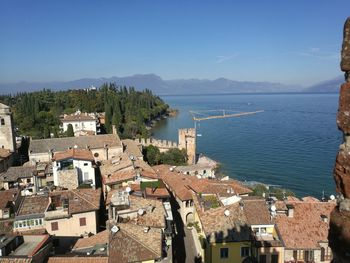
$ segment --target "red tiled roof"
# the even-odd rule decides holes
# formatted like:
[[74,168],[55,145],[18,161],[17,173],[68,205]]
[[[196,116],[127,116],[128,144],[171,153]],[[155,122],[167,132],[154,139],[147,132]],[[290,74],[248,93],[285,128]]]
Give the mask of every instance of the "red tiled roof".
[[11,190],[0,191],[0,209],[5,209],[9,202],[12,202],[16,200],[19,196],[19,189],[9,189]]
[[227,190],[231,189],[237,194],[246,194],[251,192],[251,190],[243,185],[238,181],[232,180],[223,181],[211,179],[201,179],[194,176],[183,175],[176,172],[170,171],[171,166],[167,165],[159,165],[152,168],[158,173],[158,177],[162,179],[169,189],[174,192],[176,196],[180,198],[182,201],[187,200],[191,200],[192,196],[191,189],[198,193],[218,194],[222,196],[227,196]]
[[119,231],[113,235],[110,243],[109,252],[109,262],[117,263],[138,262],[157,259],[161,258],[162,254],[162,233],[161,229],[151,228],[146,234],[144,231],[144,227],[136,225],[129,223],[125,224],[118,224]]
[[337,204],[331,202],[317,202],[289,201],[288,204],[292,204],[294,207],[294,213],[293,217],[289,217],[286,215],[277,215],[276,220],[277,226],[282,239],[283,239],[286,248],[301,249],[312,249],[319,248],[318,242],[322,241],[327,242],[329,223],[321,220],[321,215],[327,216],[328,220],[331,212]]
[[154,189],[150,188],[147,187],[145,190],[146,196],[149,197],[162,198],[166,197],[170,197],[170,195],[167,189],[165,188],[158,188]]
[[103,231],[98,233],[92,236],[86,238],[82,238],[78,239],[73,248],[73,250],[77,250],[82,249],[93,247],[96,245],[109,243],[109,235],[107,230],[105,230]]
[[73,214],[99,210],[100,206],[101,194],[101,189],[74,189],[72,190],[68,190],[51,192],[49,196],[58,196],[58,195],[69,200],[68,206],[68,210],[69,214]]
[[126,170],[117,171],[107,175],[105,173],[102,177],[103,183],[106,185],[114,184],[116,183],[125,181],[133,179],[136,175],[136,173],[134,169],[124,169]]
[[52,159],[52,160],[57,161],[59,161],[67,159],[76,159],[81,160],[94,161],[94,158],[91,151],[83,149],[70,149],[68,150],[63,152],[59,152],[55,153],[53,158]]
[[37,195],[39,196],[28,196],[24,197],[24,199],[21,204],[18,211],[17,216],[22,216],[36,214],[44,214],[47,209],[49,205],[49,197],[47,196],[41,196]]
[[63,256],[61,257],[49,257],[48,262],[49,263],[108,263],[108,257],[90,256],[89,257],[85,256]]
[[77,114],[67,115],[61,120],[62,122],[79,121],[92,121],[96,120],[96,117],[88,115],[87,113],[80,113],[82,114]]

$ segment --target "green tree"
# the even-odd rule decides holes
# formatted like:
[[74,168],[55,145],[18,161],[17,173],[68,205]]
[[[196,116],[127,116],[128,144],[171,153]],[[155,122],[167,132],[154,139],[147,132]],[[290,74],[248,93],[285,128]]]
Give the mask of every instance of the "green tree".
[[143,151],[144,156],[146,161],[151,165],[158,165],[160,161],[160,150],[156,147],[152,145],[148,145],[150,146],[145,147]]
[[181,150],[176,148],[173,148],[164,153],[161,153],[160,159],[161,163],[165,164],[174,165],[186,165],[187,159],[187,155],[185,150]]
[[74,132],[72,124],[68,124],[67,131],[66,132],[66,136],[69,137],[74,137]]

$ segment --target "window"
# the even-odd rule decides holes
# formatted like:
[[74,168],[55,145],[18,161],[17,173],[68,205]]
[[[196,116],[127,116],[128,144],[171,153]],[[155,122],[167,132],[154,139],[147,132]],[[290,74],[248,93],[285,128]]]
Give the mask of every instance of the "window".
[[247,247],[241,247],[241,257],[245,257],[249,256],[249,249],[251,248]]
[[324,248],[323,246],[321,249],[321,261],[330,261],[332,258],[332,253],[330,248],[328,247]]
[[278,263],[279,255],[278,254],[275,254],[271,255],[271,263]]
[[88,166],[88,163],[84,163],[84,166]]
[[314,255],[313,250],[307,250],[305,251],[304,252],[304,261],[313,261],[314,259]]
[[293,251],[293,256],[294,260],[297,260],[298,258],[298,251],[296,250]]
[[95,152],[97,153],[94,153],[94,157],[99,157],[99,153]]
[[27,180],[27,183],[31,183],[31,179],[29,177]]
[[86,226],[86,218],[84,217],[85,218],[80,218],[79,220],[80,226]]
[[58,222],[52,222],[51,225],[51,230],[53,231],[57,231],[58,229]]
[[220,258],[228,258],[228,252],[229,252],[228,248],[220,248]]
[[2,117],[1,120],[1,125],[5,125],[5,121]]
[[259,258],[259,263],[266,263],[266,255],[260,255]]

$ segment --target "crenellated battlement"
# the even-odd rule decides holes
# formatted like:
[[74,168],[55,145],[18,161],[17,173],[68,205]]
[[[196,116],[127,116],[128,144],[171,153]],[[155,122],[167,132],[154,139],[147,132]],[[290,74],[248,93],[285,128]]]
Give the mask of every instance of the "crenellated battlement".
[[174,148],[178,148],[178,143],[173,141],[165,140],[161,140],[153,138],[142,138],[140,139],[134,139],[135,142],[139,143],[143,146],[147,146],[152,145],[157,147],[161,150],[166,150]]

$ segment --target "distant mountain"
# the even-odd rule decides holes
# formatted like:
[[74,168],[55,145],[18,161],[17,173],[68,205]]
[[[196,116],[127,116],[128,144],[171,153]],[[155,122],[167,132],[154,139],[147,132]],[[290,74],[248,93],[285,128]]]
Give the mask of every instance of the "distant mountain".
[[303,92],[318,93],[338,93],[341,84],[344,83],[344,76],[338,76],[336,78],[318,83],[314,85],[303,90]]
[[304,87],[292,85],[285,85],[280,83],[264,82],[236,81],[223,78],[219,78],[214,80],[202,79],[187,79],[165,80],[154,74],[140,74],[136,75],[123,77],[99,78],[86,78],[72,81],[62,82],[48,82],[44,83],[34,82],[23,82],[4,84],[0,84],[0,94],[6,94],[27,91],[33,91],[45,88],[53,90],[62,90],[83,88],[87,88],[91,86],[100,87],[103,83],[110,82],[114,82],[118,85],[133,86],[138,90],[151,89],[154,93],[159,95],[200,94],[208,94],[239,93],[260,93],[283,92],[299,92],[303,90]]

